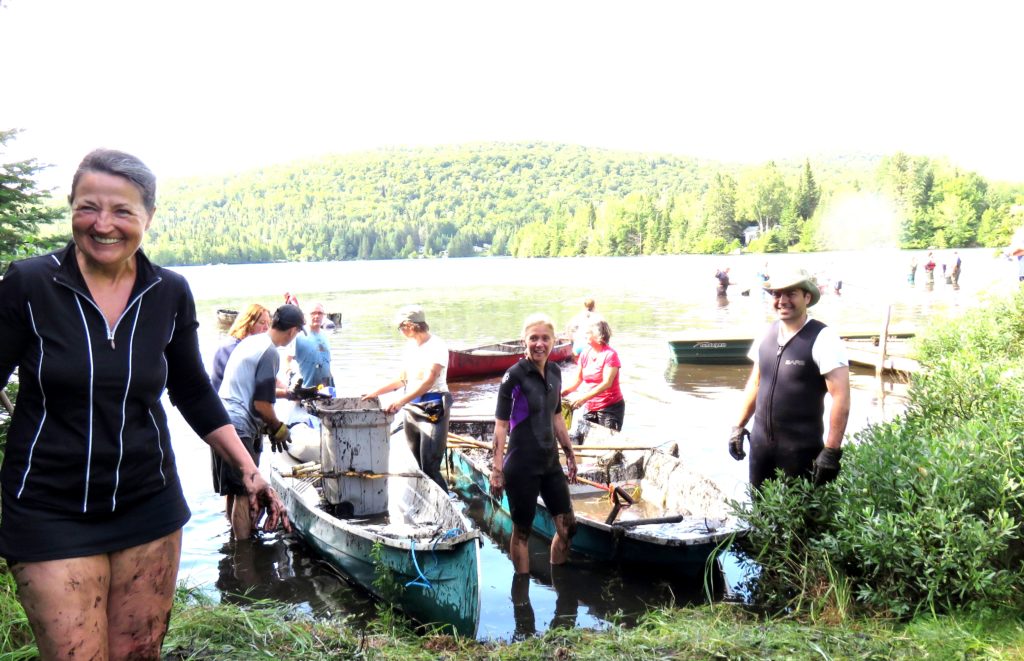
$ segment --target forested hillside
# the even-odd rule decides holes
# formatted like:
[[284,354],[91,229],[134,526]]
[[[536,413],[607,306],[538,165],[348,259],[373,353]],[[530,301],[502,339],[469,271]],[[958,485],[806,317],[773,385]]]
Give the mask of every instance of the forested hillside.
[[741,247],[746,227],[758,227],[758,237],[745,249],[771,251],[831,249],[843,232],[820,227],[832,201],[850,193],[876,194],[889,202],[897,215],[903,247],[1003,245],[1022,218],[1012,210],[1024,201],[1024,186],[992,186],[980,177],[927,158],[903,155],[737,166],[666,155],[627,153],[555,144],[475,144],[447,147],[384,150],[295,163],[226,177],[172,181],[162,184],[157,219],[147,239],[148,252],[158,264],[182,264],[401,258],[447,254],[456,257],[479,254],[520,256],[625,255],[695,252],[727,252]]

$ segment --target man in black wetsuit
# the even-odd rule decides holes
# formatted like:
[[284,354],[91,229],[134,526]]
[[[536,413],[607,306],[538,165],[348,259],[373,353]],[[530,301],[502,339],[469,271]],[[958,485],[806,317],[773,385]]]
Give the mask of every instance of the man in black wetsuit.
[[[808,316],[807,309],[819,301],[820,290],[805,270],[770,279],[763,287],[771,293],[778,318],[763,339],[755,341],[749,354],[754,363],[744,394],[740,416],[729,440],[729,453],[738,461],[744,459],[743,438],[750,435],[750,481],[755,490],[780,470],[787,476],[810,478],[817,485],[831,481],[838,475],[842,451],[840,447],[849,417],[850,399],[849,370],[845,347],[835,330]],[[827,437],[824,442],[824,397],[827,391],[832,400]],[[753,434],[748,434],[744,424],[754,415]]]

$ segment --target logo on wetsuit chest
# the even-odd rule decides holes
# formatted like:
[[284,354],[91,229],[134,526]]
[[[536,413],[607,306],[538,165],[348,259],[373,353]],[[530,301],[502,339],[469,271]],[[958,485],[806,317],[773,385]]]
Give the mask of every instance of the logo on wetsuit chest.
[[798,359],[788,359],[784,361],[785,366],[786,365],[806,366],[806,361]]

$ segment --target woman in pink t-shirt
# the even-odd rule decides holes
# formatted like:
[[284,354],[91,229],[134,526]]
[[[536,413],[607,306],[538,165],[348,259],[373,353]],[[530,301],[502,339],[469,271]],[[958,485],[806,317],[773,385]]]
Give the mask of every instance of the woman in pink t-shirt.
[[607,322],[602,319],[593,319],[587,329],[589,346],[581,353],[575,381],[562,390],[563,397],[575,391],[582,385],[586,385],[586,390],[568,401],[574,410],[586,405],[584,420],[617,430],[621,429],[624,416],[624,400],[619,384],[619,372],[621,365],[617,352],[608,345],[611,335],[611,329]]

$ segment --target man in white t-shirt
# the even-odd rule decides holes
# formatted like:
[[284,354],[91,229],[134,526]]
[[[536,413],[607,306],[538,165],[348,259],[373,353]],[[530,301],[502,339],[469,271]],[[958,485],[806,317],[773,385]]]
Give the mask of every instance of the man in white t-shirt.
[[[845,347],[835,330],[809,317],[807,310],[819,301],[821,291],[806,270],[774,277],[764,283],[764,289],[770,292],[778,319],[763,338],[754,342],[749,354],[754,364],[745,389],[740,416],[730,438],[729,451],[735,460],[744,459],[743,438],[750,435],[750,483],[757,489],[780,470],[788,477],[805,477],[820,485],[835,479],[840,469],[841,445],[849,417],[850,397],[849,370]],[[827,392],[832,399],[827,436],[824,440],[824,397]],[[754,420],[752,434],[744,427],[753,414]]]
[[387,411],[392,413],[404,411],[404,429],[410,449],[424,473],[447,491],[447,484],[440,469],[446,447],[452,398],[446,381],[449,358],[447,344],[440,338],[431,334],[422,307],[412,305],[400,309],[395,322],[400,331],[407,339],[403,355],[403,369],[398,378],[363,396],[366,400],[404,387],[404,394],[389,404]]

